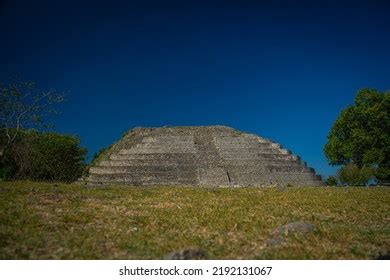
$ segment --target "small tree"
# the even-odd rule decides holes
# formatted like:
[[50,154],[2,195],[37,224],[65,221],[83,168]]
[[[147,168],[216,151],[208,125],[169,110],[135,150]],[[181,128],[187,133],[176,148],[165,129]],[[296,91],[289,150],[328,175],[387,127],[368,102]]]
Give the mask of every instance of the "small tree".
[[43,118],[49,114],[57,113],[53,105],[63,102],[64,98],[64,95],[55,91],[56,90],[43,91],[37,88],[34,82],[27,81],[18,81],[7,84],[0,83],[0,159],[3,157],[5,150],[9,148],[16,140],[23,128],[31,128],[40,125],[44,125]]
[[390,92],[381,93],[373,89],[363,89],[357,93],[354,104],[343,110],[335,122],[328,136],[328,141],[323,149],[328,162],[332,165],[343,165],[352,163],[361,169],[365,166],[369,166],[375,169],[375,175],[378,179],[383,181],[390,180],[390,138],[389,134],[390,130]]
[[347,164],[339,169],[338,172],[338,177],[341,183],[344,184],[355,186],[361,186],[366,185],[368,181],[373,175],[373,171],[372,169],[368,167],[364,167],[360,168],[356,165],[354,164]]

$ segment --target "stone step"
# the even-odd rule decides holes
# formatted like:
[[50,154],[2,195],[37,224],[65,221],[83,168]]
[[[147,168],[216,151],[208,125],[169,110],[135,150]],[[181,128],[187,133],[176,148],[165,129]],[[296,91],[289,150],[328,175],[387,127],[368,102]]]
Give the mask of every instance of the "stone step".
[[278,165],[279,166],[273,165],[267,165],[251,166],[247,165],[249,166],[230,166],[226,167],[226,170],[233,172],[254,173],[288,173],[292,172],[303,173],[313,173],[310,169],[304,166],[294,165],[286,165],[282,166]]
[[[119,155],[117,154],[109,156],[111,160],[136,160],[143,159],[148,160],[148,159],[152,160],[157,159],[165,160],[176,159],[195,159],[195,154],[191,153],[168,153],[164,154],[158,153],[152,153],[144,154],[121,154]],[[268,153],[252,153],[248,156],[240,155],[239,157],[237,154],[233,155],[226,153],[226,155],[222,157],[223,159],[242,160],[256,160],[269,159],[269,158],[273,159],[294,160],[298,160],[299,158],[298,156],[278,154],[273,152]]]
[[225,153],[227,154],[221,155],[223,159],[228,160],[262,160],[267,158],[282,159],[290,160],[293,158],[289,155],[287,155],[272,153],[266,153],[270,156],[266,157],[263,157],[264,153],[254,153],[248,154],[242,153],[244,154],[237,153],[233,153],[229,154]]
[[164,153],[166,154],[158,153],[150,153],[146,154],[140,153],[142,154],[119,154],[111,155],[110,158],[112,160],[131,160],[146,159],[144,160],[153,159],[169,160],[174,159],[195,159],[196,157],[194,153]]
[[166,178],[190,178],[188,179],[198,178],[199,176],[198,172],[189,171],[177,172],[170,172],[166,171],[152,172],[144,171],[140,170],[136,172],[126,173],[123,172],[119,170],[100,170],[96,172],[91,172],[90,174],[96,177],[101,177],[99,176],[106,177],[112,176],[137,178],[141,177]]
[[270,153],[278,154],[280,153],[279,150],[271,147],[258,148],[254,147],[241,147],[237,148],[231,147],[233,148],[228,147],[227,148],[221,149],[218,150],[221,155],[235,155],[240,154],[244,155],[249,154]]
[[174,159],[143,159],[121,160],[112,160],[102,161],[97,165],[100,166],[156,166],[161,165],[170,166],[191,165],[195,165],[196,160],[194,159],[188,159],[176,158]]
[[289,155],[274,153],[258,153],[258,157],[262,159],[271,159],[269,158],[276,159],[291,160],[296,161],[300,161],[300,157],[295,155]]
[[[296,174],[292,177],[283,176],[284,178],[268,176],[266,174],[248,173],[229,173],[230,182],[227,177],[215,176],[217,177],[207,177],[207,182],[210,183],[210,178],[214,179],[214,185],[233,185],[238,184],[243,186],[260,185],[284,184],[315,186],[319,185],[321,183],[311,176],[296,176]],[[128,184],[149,184],[167,184],[173,180],[178,184],[202,185],[197,176],[177,176],[173,174],[164,174],[160,173],[150,174],[140,174],[101,174],[99,175],[91,174],[88,181],[93,182],[114,182]]]
[[[179,167],[187,167],[196,168],[197,164],[196,160],[182,160],[178,159],[176,160],[171,160],[167,161],[161,160],[117,160],[103,161],[99,163],[96,167],[145,167],[162,166],[178,168]],[[209,162],[219,166],[223,166],[227,168],[237,167],[238,168],[264,168],[275,166],[276,168],[280,166],[283,167],[290,167],[298,169],[300,168],[315,171],[311,168],[307,167],[301,163],[296,161],[269,160],[267,161],[253,160],[248,161],[236,161],[238,162],[221,161]],[[202,158],[203,163],[207,164],[206,158]]]
[[216,135],[218,136],[218,140],[222,142],[226,141],[228,142],[230,141],[235,142],[239,142],[246,141],[250,142],[255,141],[253,142],[267,143],[271,144],[274,143],[273,141],[263,138],[253,134],[241,133],[235,134],[226,134]]
[[314,169],[312,168],[307,167],[303,165],[266,165],[266,169],[270,171],[272,173],[281,173],[288,172],[307,173],[314,173]]
[[244,147],[263,148],[271,148],[271,147],[275,148],[279,148],[281,147],[280,145],[276,145],[272,143],[262,143],[255,141],[248,142],[246,141],[222,141],[218,139],[216,139],[215,143],[216,147],[221,148],[231,147],[232,148],[236,147],[237,148]]
[[191,135],[184,135],[176,134],[173,134],[169,135],[159,135],[159,137],[158,138],[154,137],[144,137],[141,143],[147,144],[145,143],[162,143],[160,142],[167,143],[186,143],[190,144],[193,143],[194,139],[195,138]]
[[258,181],[263,183],[282,182],[287,182],[285,183],[300,181],[318,181],[315,175],[311,173],[289,173],[281,175],[280,173],[275,174],[271,174],[254,172],[233,172],[229,171],[229,176],[232,182],[242,182],[244,186],[248,183],[250,183],[253,181]]
[[230,167],[234,166],[241,167],[245,167],[249,166],[254,167],[260,167],[276,165],[276,166],[291,166],[306,167],[302,162],[290,160],[280,159],[269,159],[265,160],[257,159],[247,159],[221,160],[214,156],[204,155],[201,159],[189,158],[179,158],[181,157],[164,159],[158,158],[139,159],[123,160],[113,160],[103,161],[99,163],[97,167],[110,166],[160,166],[176,167],[179,166],[191,166],[195,167],[199,159],[206,163],[209,162],[219,165]]
[[274,180],[275,178],[279,178],[283,181],[298,180],[305,180],[310,179],[310,181],[314,181],[319,179],[318,178],[316,174],[310,172],[292,173],[287,172],[281,173],[283,172],[273,173],[264,173],[257,171],[243,171],[239,170],[236,172],[233,170],[228,170],[229,173],[231,177],[249,177],[264,178],[268,180]]
[[[164,176],[133,175],[133,176],[126,174],[106,174],[97,176],[92,174],[88,179],[88,182],[94,183],[107,182],[122,184],[139,185],[202,185],[202,184],[197,177],[186,177]],[[323,184],[317,180],[311,180],[311,178],[297,178],[293,179],[289,178],[284,178],[282,181],[281,178],[271,178],[264,176],[257,175],[253,176],[248,176],[248,174],[243,174],[241,179],[235,174],[229,174],[229,175],[231,181],[226,180],[222,182],[218,182],[214,185],[233,185],[238,184],[242,186],[266,186],[276,184],[286,185],[288,184],[302,186],[318,186]],[[217,180],[221,180],[218,177]]]
[[196,152],[194,148],[195,147],[179,146],[174,146],[160,147],[162,146],[150,147],[137,146],[130,149],[124,149],[120,150],[118,154],[122,155],[135,154],[139,154],[141,153],[146,154],[161,153],[165,154],[166,153],[194,153]]
[[177,167],[165,166],[112,166],[108,167],[91,167],[89,171],[92,174],[131,174],[135,173],[150,174],[158,174],[162,173],[167,174],[184,174],[188,175],[195,174],[196,170],[193,166],[181,166]]
[[101,175],[98,176],[92,175],[88,178],[88,182],[93,183],[110,183],[130,185],[199,185],[199,180],[196,178],[169,177],[164,177],[158,176],[154,177],[150,176],[132,176],[125,174],[117,174],[113,175],[111,174]]
[[305,166],[303,162],[295,160],[287,159],[280,159],[278,158],[274,159],[271,158],[267,159],[234,159],[236,160],[230,159],[229,160],[225,159],[225,161],[227,166],[255,166],[274,165],[284,165]]
[[107,170],[101,173],[91,173],[91,176],[93,176],[96,178],[106,178],[110,177],[123,178],[131,178],[135,179],[148,178],[157,178],[162,180],[165,179],[179,178],[191,180],[197,179],[198,181],[199,175],[199,174],[192,172],[152,172],[154,173],[149,172],[145,172],[141,171],[129,173],[124,173],[119,171],[113,172]]

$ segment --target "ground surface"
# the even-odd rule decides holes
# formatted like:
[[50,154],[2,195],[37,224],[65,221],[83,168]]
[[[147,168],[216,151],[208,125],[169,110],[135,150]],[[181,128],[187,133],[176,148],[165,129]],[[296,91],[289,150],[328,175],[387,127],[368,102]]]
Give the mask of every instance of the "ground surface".
[[[75,185],[50,184],[23,182],[1,182],[0,187],[0,259],[160,259],[173,251],[189,248],[200,249],[213,259],[371,259],[390,252],[390,189],[346,187],[340,188],[288,188],[284,190],[273,188],[262,189],[254,188],[227,189],[183,188],[142,188],[114,187],[94,188]],[[306,232],[280,233],[280,226],[301,220],[315,227]]]

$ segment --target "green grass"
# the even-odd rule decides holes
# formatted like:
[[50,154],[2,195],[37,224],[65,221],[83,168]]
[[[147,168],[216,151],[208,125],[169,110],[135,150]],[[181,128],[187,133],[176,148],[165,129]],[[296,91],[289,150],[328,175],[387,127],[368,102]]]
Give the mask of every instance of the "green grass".
[[[106,187],[95,188],[73,185],[24,182],[0,182],[0,259],[160,259],[172,251],[187,248],[204,249],[212,259],[369,259],[390,252],[390,189],[349,187],[337,188],[289,188],[282,191],[275,188],[242,188],[222,189],[163,187],[148,188]],[[290,234],[284,237],[285,242],[278,246],[267,246],[266,241],[274,237],[274,231],[277,227],[295,221],[304,221],[314,225],[316,230],[303,234]]]

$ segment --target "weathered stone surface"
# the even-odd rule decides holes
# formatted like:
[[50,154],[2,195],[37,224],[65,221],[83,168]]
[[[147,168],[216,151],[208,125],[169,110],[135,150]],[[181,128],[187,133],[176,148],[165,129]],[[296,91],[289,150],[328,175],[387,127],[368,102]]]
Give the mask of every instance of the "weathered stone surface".
[[284,241],[284,239],[280,237],[276,237],[278,238],[273,238],[269,239],[266,241],[266,245],[270,247],[274,247],[282,245]]
[[297,221],[297,222],[288,223],[288,224],[280,226],[274,230],[273,234],[273,238],[266,240],[265,244],[268,246],[273,247],[283,245],[287,236],[291,234],[305,234],[310,232],[314,230],[315,226],[309,223],[301,221]]
[[286,235],[292,233],[306,233],[311,231],[315,229],[314,225],[301,221],[297,221],[299,222],[293,222],[279,227],[275,230],[274,234],[279,235]]
[[208,260],[207,253],[201,250],[193,249],[184,249],[178,251],[172,252],[164,257],[167,260]]
[[308,167],[299,157],[284,149],[281,145],[252,134],[243,133],[228,127],[221,126],[187,127],[136,128],[132,130],[97,159],[95,166],[90,168],[89,175],[87,181],[93,184],[112,183],[134,185],[180,185],[203,186],[240,186],[293,185],[306,185],[315,186],[321,184],[321,177],[315,174],[314,169]]

